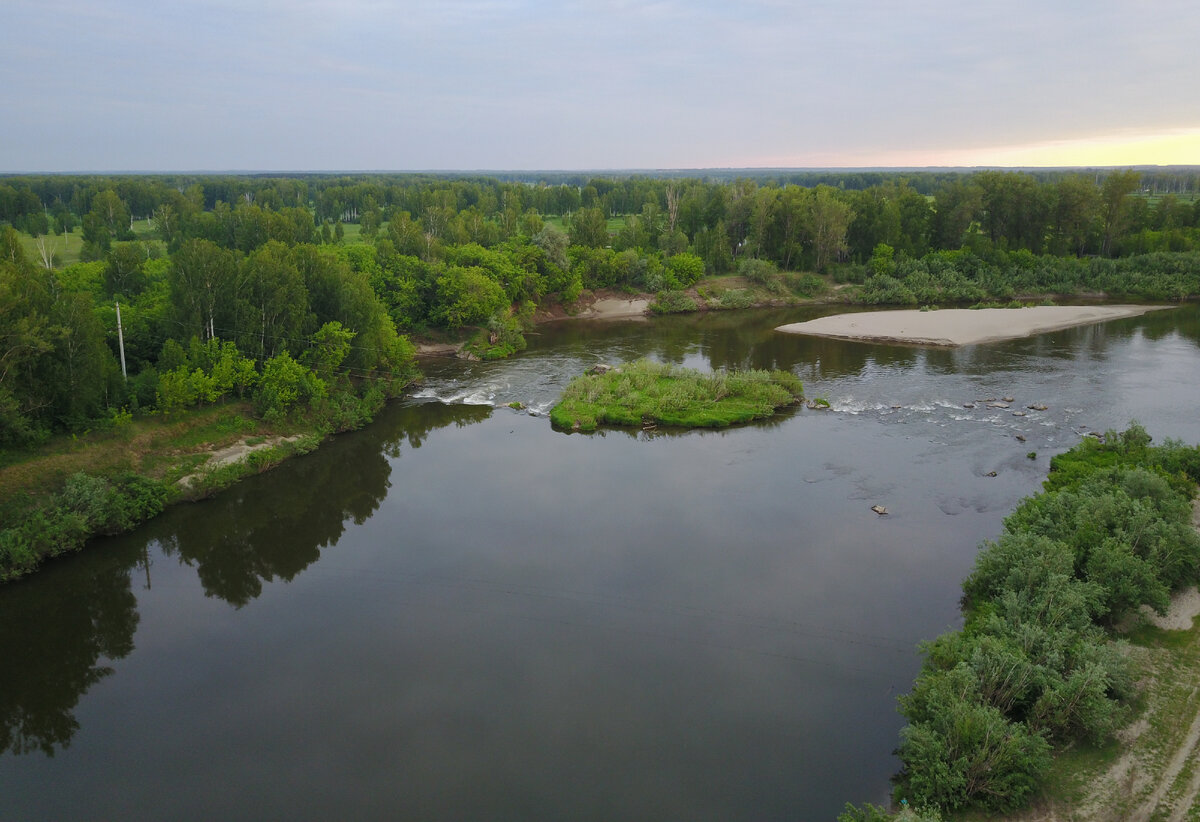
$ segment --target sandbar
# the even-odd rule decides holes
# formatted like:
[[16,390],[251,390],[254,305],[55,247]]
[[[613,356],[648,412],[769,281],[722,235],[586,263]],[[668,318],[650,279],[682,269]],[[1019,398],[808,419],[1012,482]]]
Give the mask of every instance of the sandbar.
[[650,299],[642,298],[625,299],[621,298],[603,297],[595,301],[586,309],[575,317],[582,319],[621,319],[644,318],[646,314],[650,303]]
[[809,321],[778,326],[776,331],[859,341],[931,346],[960,346],[1014,339],[1067,328],[1135,316],[1172,306],[1107,305],[1103,306],[1041,306],[1017,308],[906,310],[850,313],[828,316]]

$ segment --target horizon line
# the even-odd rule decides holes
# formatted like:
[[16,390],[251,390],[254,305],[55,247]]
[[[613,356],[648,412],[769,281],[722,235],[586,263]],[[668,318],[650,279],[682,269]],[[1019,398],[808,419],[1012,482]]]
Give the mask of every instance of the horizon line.
[[349,169],[275,169],[259,168],[139,170],[135,169],[101,169],[0,171],[0,177],[39,176],[132,175],[145,176],[183,174],[206,175],[331,175],[376,174],[480,175],[497,174],[570,174],[603,173],[639,174],[726,172],[804,172],[808,173],[839,172],[965,172],[993,170],[1010,171],[1109,171],[1119,169],[1142,170],[1200,170],[1200,164],[1172,164],[1137,163],[1102,165],[1005,165],[999,164],[896,166],[874,165],[848,166],[719,166],[697,167],[589,167],[567,168],[457,168],[397,169],[373,168]]

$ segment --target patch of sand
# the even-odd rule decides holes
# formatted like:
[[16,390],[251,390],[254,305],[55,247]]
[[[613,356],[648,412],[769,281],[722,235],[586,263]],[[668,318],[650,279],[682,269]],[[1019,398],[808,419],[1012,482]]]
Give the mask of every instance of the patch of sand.
[[587,309],[576,316],[577,318],[596,319],[624,319],[645,317],[650,303],[650,299],[640,298],[627,299],[617,298],[601,298],[592,303]]
[[1116,305],[1112,306],[1042,306],[1014,309],[943,309],[930,311],[908,310],[852,313],[828,316],[805,322],[779,326],[776,331],[862,341],[903,343],[912,345],[955,346],[976,344],[1023,337],[1076,326],[1135,316],[1171,306]]
[[[271,437],[253,445],[249,444],[245,439],[224,448],[216,450],[210,453],[209,458],[202,467],[202,472],[206,473],[244,459],[253,452],[276,446],[284,442],[293,442],[300,439],[302,435],[294,435],[290,437]],[[199,477],[201,473],[194,473],[181,478],[177,483],[182,489],[190,487],[194,479]]]
[[422,343],[417,345],[416,356],[436,357],[440,356],[447,357],[456,357],[466,343]]
[[1191,630],[1196,616],[1200,615],[1200,592],[1195,585],[1173,595],[1167,614],[1160,616],[1147,606],[1143,606],[1143,613],[1147,621],[1160,629],[1171,630]]

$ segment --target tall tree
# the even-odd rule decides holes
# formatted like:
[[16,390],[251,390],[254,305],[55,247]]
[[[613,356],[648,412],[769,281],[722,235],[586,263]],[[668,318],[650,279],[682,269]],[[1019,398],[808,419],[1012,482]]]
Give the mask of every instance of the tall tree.
[[823,270],[827,264],[835,259],[846,250],[846,235],[854,213],[851,207],[839,199],[835,190],[828,186],[821,185],[814,190],[809,206],[810,214],[808,223],[811,241],[815,252],[815,266],[818,271]]
[[1051,251],[1060,254],[1071,253],[1077,256],[1083,256],[1097,219],[1099,202],[1099,192],[1093,180],[1082,175],[1074,174],[1062,178],[1054,184],[1053,197],[1054,203],[1052,225],[1052,240]]
[[300,342],[309,316],[309,298],[302,275],[295,265],[287,247],[280,242],[272,240],[257,249],[244,260],[240,279],[245,308],[240,314],[242,328],[238,329],[241,350],[263,362],[281,352],[296,349]]
[[37,428],[37,418],[49,405],[47,379],[43,359],[53,350],[55,331],[49,316],[52,304],[46,273],[37,271],[24,255],[17,232],[9,226],[0,230],[0,444],[19,442],[34,436]]
[[1130,195],[1137,190],[1140,180],[1139,173],[1131,169],[1111,173],[1101,185],[1100,200],[1100,208],[1103,227],[1101,252],[1105,255],[1112,255],[1114,242],[1128,226],[1130,212]]
[[220,328],[235,327],[236,303],[240,296],[237,259],[234,253],[221,248],[209,240],[195,239],[185,242],[173,256],[169,278],[172,304],[184,339],[194,335],[206,340],[217,336],[218,316],[222,320]]

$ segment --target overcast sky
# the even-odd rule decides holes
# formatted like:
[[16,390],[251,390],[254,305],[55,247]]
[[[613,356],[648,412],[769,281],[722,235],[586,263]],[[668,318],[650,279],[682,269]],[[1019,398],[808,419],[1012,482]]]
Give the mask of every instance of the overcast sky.
[[494,0],[0,0],[0,171],[229,170],[597,169],[793,166],[1062,165],[1200,162],[1200,4],[1193,0],[1002,0],[829,0],[825,2],[666,0],[661,2]]

